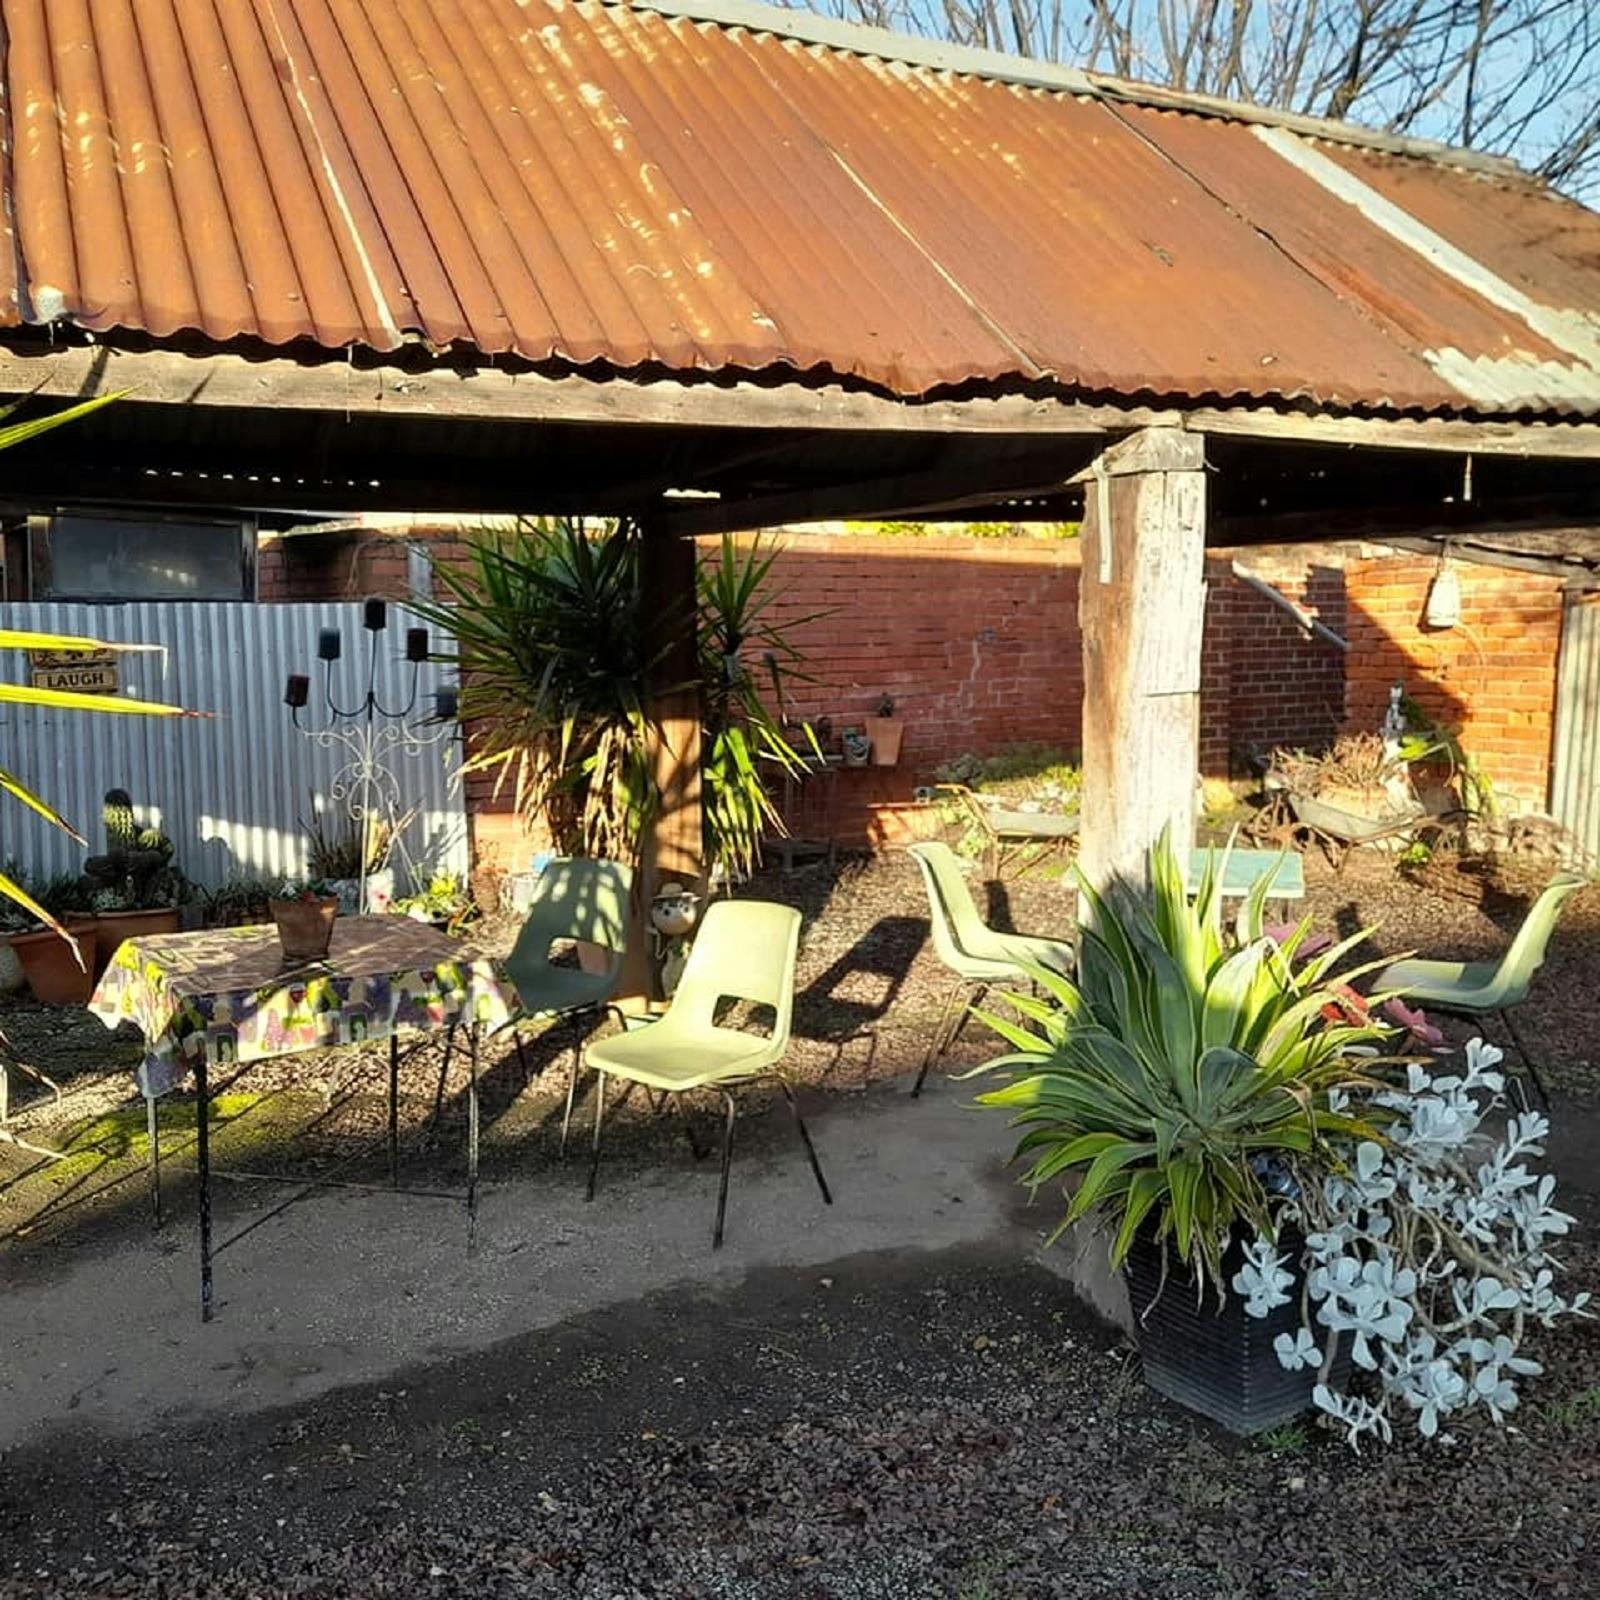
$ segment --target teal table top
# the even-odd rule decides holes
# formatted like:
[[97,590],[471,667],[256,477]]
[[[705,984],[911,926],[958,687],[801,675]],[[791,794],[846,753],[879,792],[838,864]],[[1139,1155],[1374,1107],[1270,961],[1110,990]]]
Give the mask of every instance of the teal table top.
[[[1235,848],[1226,854],[1222,892],[1224,896],[1243,897],[1251,893],[1261,878],[1273,874],[1269,897],[1279,899],[1300,899],[1306,895],[1302,859],[1296,852],[1285,854],[1275,850]],[[1221,864],[1225,853],[1220,850],[1197,849],[1191,852],[1187,888],[1191,895],[1197,892],[1207,857],[1213,854]]]

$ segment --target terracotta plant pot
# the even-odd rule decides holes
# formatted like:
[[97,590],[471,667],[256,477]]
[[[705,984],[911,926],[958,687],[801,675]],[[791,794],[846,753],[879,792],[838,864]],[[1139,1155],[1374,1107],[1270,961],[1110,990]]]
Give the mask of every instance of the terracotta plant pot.
[[100,913],[95,917],[96,952],[93,964],[96,981],[105,972],[119,946],[126,940],[178,933],[180,926],[180,912],[176,907],[146,910]]
[[269,909],[277,928],[286,964],[321,960],[327,956],[334,926],[339,910],[339,901],[335,895],[316,899],[268,900]]
[[871,764],[875,766],[898,766],[905,725],[901,719],[892,717],[867,717],[865,721],[865,731],[871,743]]
[[77,941],[83,964],[81,968],[68,942],[50,928],[11,937],[11,947],[21,963],[29,988],[35,999],[45,1004],[82,1006],[89,1000],[95,984],[96,931],[93,919],[68,919],[67,925]]

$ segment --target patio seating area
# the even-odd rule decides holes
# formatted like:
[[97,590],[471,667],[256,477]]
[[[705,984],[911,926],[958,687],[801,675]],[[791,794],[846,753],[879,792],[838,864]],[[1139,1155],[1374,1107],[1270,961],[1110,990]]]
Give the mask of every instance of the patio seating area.
[[[190,1251],[157,1245],[147,1230],[140,1111],[128,1112],[137,1048],[119,1035],[112,1067],[98,1021],[21,1008],[7,1018],[19,1047],[62,1079],[78,1155],[47,1165],[2,1151],[7,1302],[24,1310],[9,1339],[7,1464],[13,1573],[36,1566],[71,1593],[71,1572],[120,1571],[130,1594],[266,1571],[329,1591],[359,1567],[372,1584],[488,1583],[491,1562],[522,1561],[526,1593],[600,1592],[632,1571],[634,1518],[654,1526],[663,1584],[706,1584],[705,1540],[738,1542],[728,1593],[1073,1594],[1144,1583],[1177,1595],[1227,1593],[1292,1530],[1306,1583],[1373,1577],[1422,1531],[1399,1488],[1417,1471],[1492,1508],[1572,1462],[1600,1384],[1600,1345],[1587,1325],[1548,1342],[1549,1370],[1508,1478],[1479,1486],[1472,1451],[1423,1462],[1398,1448],[1362,1472],[1334,1440],[1291,1429],[1249,1448],[1231,1445],[1143,1392],[1124,1343],[1067,1293],[986,1123],[970,1113],[972,1087],[934,1074],[919,1101],[909,1094],[946,989],[911,857],[895,854],[762,875],[750,895],[793,904],[804,918],[785,1071],[803,1104],[838,1203],[822,1208],[778,1087],[746,1090],[726,1250],[708,1249],[715,1174],[644,1095],[610,1091],[602,1183],[584,1202],[586,1152],[559,1153],[571,1029],[527,1028],[525,1064],[506,1033],[484,1046],[481,1245],[468,1257],[460,1225],[428,1207],[329,1190],[279,1219],[222,1281],[220,1318],[204,1329],[194,1315]],[[218,1089],[213,1162],[305,1173],[382,1133],[385,1051],[370,1045],[371,1069],[313,1055],[248,1063]],[[1519,1027],[1549,1077],[1563,1137],[1553,1152],[1567,1201],[1588,1226],[1599,1218],[1600,1061],[1588,1052],[1600,979],[1600,889],[1573,897]],[[1425,948],[1485,959],[1504,948],[1529,903],[1515,894],[1417,893],[1375,854],[1334,873],[1310,859],[1305,910],[1330,929],[1377,922],[1385,951]],[[460,1181],[467,1065],[458,1051],[432,1129],[439,1051],[405,1060],[400,1103],[410,1182]],[[1461,1572],[1494,1552],[1581,1585],[1589,1556],[1568,1538],[1593,1511],[1593,1485],[1575,1476],[1554,1524],[1505,1525],[1460,1549]],[[1059,929],[1074,911],[1064,877],[1031,872],[1003,882],[967,880],[992,925]],[[181,1099],[170,1109],[169,1204],[179,1205],[192,1179]],[[125,1438],[114,1463],[88,1468],[55,1420]],[[1018,1531],[955,1536],[944,1499],[958,1491],[989,1530],[1030,1508]],[[1336,1496],[1366,1506],[1364,1544],[1345,1552],[1326,1509]],[[159,1326],[200,1372],[183,1385],[140,1344]],[[157,1473],[168,1487],[122,1531],[105,1531],[103,1504],[134,1505]],[[224,1183],[219,1210],[244,1223],[276,1196]],[[663,1471],[706,1486],[697,1516],[650,1487]],[[973,1024],[943,1065],[960,1071],[994,1050]],[[777,1499],[755,1515],[723,1490],[729,1472]],[[1237,1504],[1253,1504],[1259,1544],[1230,1549]],[[205,1511],[228,1495],[227,1545],[209,1547]],[[804,1538],[776,1509],[788,1493],[810,1504]],[[927,1465],[887,1476],[873,1440]],[[23,1128],[44,1134],[49,1101],[27,1091]],[[1580,1234],[1568,1265],[1593,1281],[1594,1246]],[[850,1519],[832,1495],[869,1496],[873,1522]],[[718,1095],[682,1097],[710,1134]],[[174,1406],[192,1420],[150,1435],[145,1423]],[[1450,1595],[1448,1557],[1418,1594]],[[1065,1548],[1081,1548],[1074,1580],[1051,1575]],[[91,1299],[109,1308],[93,1329],[71,1311]],[[491,1519],[492,1536],[465,1538],[466,1516]],[[597,1086],[588,1072],[579,1081],[581,1121]],[[388,1532],[383,1506],[416,1501]],[[984,1460],[982,1490],[958,1462]],[[627,1514],[602,1535],[606,1504]]]
[[306,0],[221,6],[0,0],[0,502],[0,1600],[1475,1600],[1600,1597],[1600,214],[1583,197],[1600,172],[1600,39],[1528,7],[1391,26],[1359,6],[981,12],[768,6],[757,0]]

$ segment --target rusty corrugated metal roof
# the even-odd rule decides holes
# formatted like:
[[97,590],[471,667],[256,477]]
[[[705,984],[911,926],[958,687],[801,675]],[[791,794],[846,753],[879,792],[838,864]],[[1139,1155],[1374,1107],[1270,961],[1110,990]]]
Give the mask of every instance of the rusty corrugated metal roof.
[[1600,218],[1527,182],[1308,137],[1304,130],[1133,105],[1133,91],[1079,93],[914,61],[806,42],[793,15],[770,12],[772,33],[593,0],[5,0],[9,249],[0,249],[0,326],[65,321],[92,330],[395,350],[410,339],[567,366],[854,377],[909,399],[953,386],[1040,383],[1106,395],[1307,400],[1342,407],[1600,415]]

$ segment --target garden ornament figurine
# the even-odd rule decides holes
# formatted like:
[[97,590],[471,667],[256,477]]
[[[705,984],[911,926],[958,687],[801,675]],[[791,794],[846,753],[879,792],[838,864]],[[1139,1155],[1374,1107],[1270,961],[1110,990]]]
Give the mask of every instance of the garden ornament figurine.
[[651,901],[650,917],[654,938],[656,964],[662,995],[670,996],[675,990],[687,956],[687,940],[698,919],[701,896],[678,882],[670,881],[662,885]]

